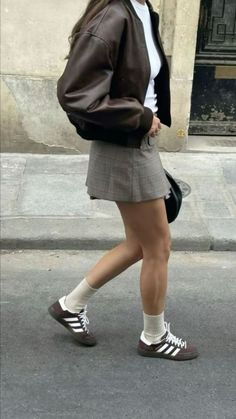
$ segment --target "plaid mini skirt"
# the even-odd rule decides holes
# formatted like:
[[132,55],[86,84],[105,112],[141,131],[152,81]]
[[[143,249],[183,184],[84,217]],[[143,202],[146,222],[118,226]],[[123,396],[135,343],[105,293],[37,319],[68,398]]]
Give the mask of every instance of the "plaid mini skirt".
[[146,136],[142,140],[140,148],[133,148],[119,145],[99,140],[95,140],[91,142],[86,180],[87,192],[91,199],[101,199],[113,201],[121,201],[138,202],[163,197],[167,195],[171,186],[165,174],[160,157],[156,142],[156,137]]

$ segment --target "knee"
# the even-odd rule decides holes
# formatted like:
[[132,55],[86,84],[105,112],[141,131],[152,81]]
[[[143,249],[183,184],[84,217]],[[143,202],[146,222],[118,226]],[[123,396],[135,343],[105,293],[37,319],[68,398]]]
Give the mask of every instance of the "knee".
[[166,236],[168,237],[163,238],[160,240],[155,244],[154,243],[152,247],[144,248],[143,251],[143,255],[146,259],[163,262],[167,262],[170,256],[171,250],[172,241],[170,236]]
[[165,254],[166,258],[166,260],[167,258],[168,260],[170,255],[172,242],[171,237],[169,234],[167,237],[163,239],[162,246],[161,246],[162,248],[162,252]]
[[135,249],[134,247],[134,251],[133,253],[135,261],[141,260],[143,258],[143,254],[142,247],[138,245]]
[[137,261],[143,258],[143,255],[142,246],[137,243],[134,243],[126,242],[128,249],[131,254],[133,259],[136,261]]
[[170,257],[171,247],[171,239],[168,237],[161,241],[157,247],[156,252],[156,258],[159,259],[166,261],[168,261],[169,257]]

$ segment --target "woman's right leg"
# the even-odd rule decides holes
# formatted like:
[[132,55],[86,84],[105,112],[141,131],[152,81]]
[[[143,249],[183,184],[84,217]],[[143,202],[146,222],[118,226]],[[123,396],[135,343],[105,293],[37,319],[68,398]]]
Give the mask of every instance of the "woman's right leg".
[[131,230],[137,242],[142,249],[143,257],[140,279],[140,289],[143,307],[144,312],[149,315],[157,315],[163,312],[165,306],[165,302],[167,287],[167,266],[170,253],[171,241],[169,226],[167,218],[164,200],[162,197],[156,199],[140,202],[117,202],[123,221],[127,229]]
[[135,239],[142,249],[143,257],[140,279],[140,286],[143,308],[144,327],[139,340],[138,348],[138,353],[143,356],[148,356],[166,358],[174,360],[186,360],[195,358],[199,355],[196,347],[189,345],[181,338],[179,338],[170,332],[170,323],[164,322],[164,313],[167,284],[167,266],[170,253],[171,240],[165,205],[164,198],[157,198],[157,199],[135,203],[130,203],[118,202],[117,204],[125,224],[132,232]]

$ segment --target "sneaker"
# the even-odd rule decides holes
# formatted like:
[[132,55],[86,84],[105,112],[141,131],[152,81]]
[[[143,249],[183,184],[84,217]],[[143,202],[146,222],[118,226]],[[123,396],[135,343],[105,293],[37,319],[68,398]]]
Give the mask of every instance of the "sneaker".
[[48,308],[49,314],[62,325],[66,327],[69,332],[71,332],[75,339],[79,342],[85,345],[90,346],[94,346],[97,342],[95,336],[88,330],[87,324],[89,324],[89,320],[86,315],[87,309],[87,305],[78,313],[69,311],[66,309],[64,304],[66,296],[63,296]]
[[189,346],[186,341],[173,335],[170,331],[170,323],[165,322],[166,331],[164,335],[162,336],[161,341],[155,344],[150,344],[144,335],[144,330],[141,334],[137,350],[140,355],[150,357],[155,357],[181,361],[192,359],[197,357],[199,354],[197,350],[194,346]]

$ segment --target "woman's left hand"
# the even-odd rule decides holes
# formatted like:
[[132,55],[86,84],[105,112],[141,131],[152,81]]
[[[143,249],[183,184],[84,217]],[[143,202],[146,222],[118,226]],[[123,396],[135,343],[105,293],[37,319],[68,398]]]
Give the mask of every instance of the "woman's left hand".
[[160,119],[154,114],[153,117],[153,121],[152,126],[148,134],[153,137],[157,135],[158,134],[160,129],[162,128],[161,125]]

